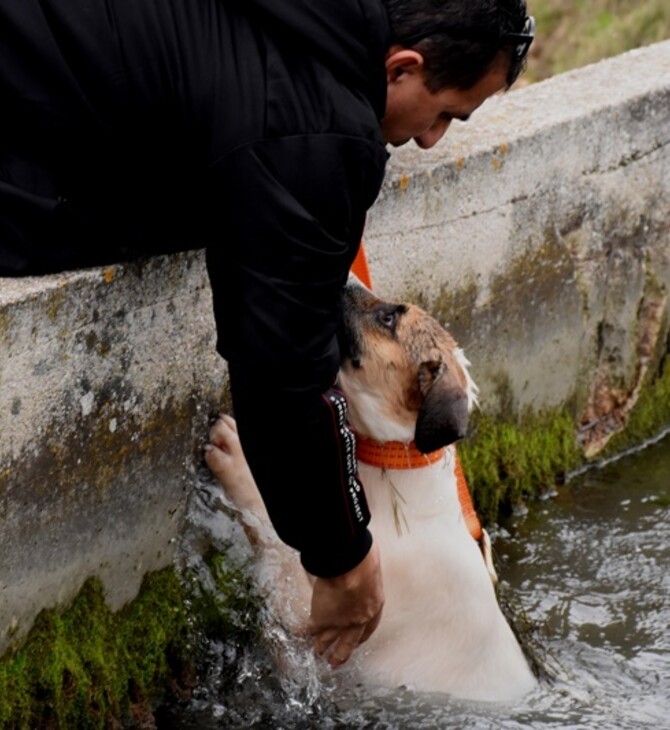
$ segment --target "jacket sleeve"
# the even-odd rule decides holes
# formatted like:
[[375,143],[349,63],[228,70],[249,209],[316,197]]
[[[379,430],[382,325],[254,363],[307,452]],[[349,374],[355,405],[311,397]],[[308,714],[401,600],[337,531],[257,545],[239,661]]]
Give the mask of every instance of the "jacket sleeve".
[[346,402],[333,387],[340,362],[337,337],[341,290],[358,247],[366,211],[379,190],[386,155],[382,144],[340,135],[319,134],[264,140],[237,150],[213,166],[211,211],[216,211],[221,237],[206,250],[213,293],[219,352],[228,360],[234,409],[244,451],[279,537],[300,552],[303,565],[313,575],[327,577],[346,573],[364,558],[371,544],[365,496],[357,476],[353,436],[346,424]]

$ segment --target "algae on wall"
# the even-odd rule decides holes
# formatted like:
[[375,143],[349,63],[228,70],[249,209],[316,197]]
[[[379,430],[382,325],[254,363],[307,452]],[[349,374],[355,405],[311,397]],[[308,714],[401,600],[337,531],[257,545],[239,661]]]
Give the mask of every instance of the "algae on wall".
[[512,511],[524,502],[554,491],[570,472],[586,464],[595,463],[638,446],[667,432],[670,428],[670,348],[660,359],[656,368],[648,372],[637,399],[628,416],[625,428],[613,434],[601,450],[589,457],[583,443],[584,434],[571,407],[538,413],[528,410],[518,418],[502,419],[485,414],[475,414],[470,435],[457,448],[478,511],[485,523],[495,522],[503,511]]
[[490,416],[480,415],[475,417],[472,434],[459,444],[458,450],[469,487],[472,492],[478,514],[485,523],[496,522],[501,512],[518,509],[526,501],[552,492],[565,475],[583,461],[575,436],[574,418],[566,411],[555,414],[526,414],[519,423],[500,422]]
[[62,612],[57,609],[44,610],[38,616],[26,640],[18,647],[7,652],[0,662],[0,728],[32,729],[40,727],[66,729],[107,728],[134,715],[149,712],[150,701],[163,694],[170,678],[178,671],[179,664],[187,659],[188,627],[184,588],[172,568],[146,577],[139,597],[118,613],[112,613],[105,603],[102,584],[96,579],[88,580],[70,607]]
[[172,567],[147,575],[137,598],[116,613],[106,605],[102,584],[95,578],[88,579],[69,608],[44,610],[38,616],[29,634],[0,659],[0,727],[4,730],[34,730],[38,728],[94,730],[125,726],[150,727],[155,707],[168,697],[186,699],[197,682],[197,664],[203,643],[211,638],[236,637],[246,641],[257,629],[257,604],[247,579],[221,555],[213,553],[206,558],[214,587],[206,592],[191,575],[179,573]]

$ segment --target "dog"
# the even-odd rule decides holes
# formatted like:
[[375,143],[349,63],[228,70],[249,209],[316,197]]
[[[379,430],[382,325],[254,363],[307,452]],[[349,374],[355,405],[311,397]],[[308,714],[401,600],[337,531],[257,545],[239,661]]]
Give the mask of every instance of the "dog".
[[[356,435],[359,471],[371,513],[370,529],[380,552],[386,601],[379,626],[366,643],[356,649],[354,662],[363,684],[387,687],[406,685],[417,691],[445,693],[463,700],[514,701],[534,689],[537,681],[498,604],[494,584],[480,547],[468,531],[457,492],[457,463],[454,442],[466,435],[468,416],[477,400],[477,388],[468,372],[469,362],[448,332],[419,306],[384,302],[351,278],[343,294],[343,361],[337,381],[347,400],[349,424]],[[213,427],[206,459],[211,470],[222,481],[261,557],[280,554],[282,580],[273,580],[267,596],[288,626],[296,631],[308,618],[311,591],[310,580],[294,554],[275,535],[236,438],[234,420],[226,416]]]

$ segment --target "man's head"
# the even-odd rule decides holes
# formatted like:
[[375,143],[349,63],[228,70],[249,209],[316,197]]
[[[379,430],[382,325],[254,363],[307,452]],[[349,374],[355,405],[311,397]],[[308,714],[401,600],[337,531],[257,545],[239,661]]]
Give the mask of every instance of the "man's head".
[[392,43],[386,58],[388,89],[386,114],[382,124],[382,131],[387,142],[398,146],[413,137],[421,148],[431,147],[443,136],[453,118],[465,119],[490,96],[512,85],[524,67],[526,54],[533,36],[534,22],[527,17],[525,0],[384,0],[388,11],[392,35]]

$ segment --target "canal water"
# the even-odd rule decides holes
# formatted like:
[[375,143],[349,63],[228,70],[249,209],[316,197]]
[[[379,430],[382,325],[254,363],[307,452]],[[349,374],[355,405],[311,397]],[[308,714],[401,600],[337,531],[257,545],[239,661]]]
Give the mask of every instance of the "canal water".
[[[457,702],[443,696],[416,694],[408,688],[374,691],[357,686],[349,669],[331,672],[299,642],[289,637],[266,616],[266,634],[285,659],[285,671],[278,671],[261,645],[245,646],[231,642],[211,642],[207,648],[205,681],[188,704],[165,711],[158,726],[180,730],[211,730],[222,728],[373,728],[377,729],[494,728],[516,729],[583,728],[588,730],[670,728],[670,437],[612,462],[575,475],[548,500],[530,505],[527,514],[513,517],[494,531],[494,548],[502,581],[501,600],[517,627],[524,644],[543,672],[539,688],[517,705],[494,705]],[[217,487],[203,478],[191,514],[191,534],[229,551],[241,562],[248,560],[238,528],[230,518]],[[206,582],[205,568],[191,555],[192,567]]]

